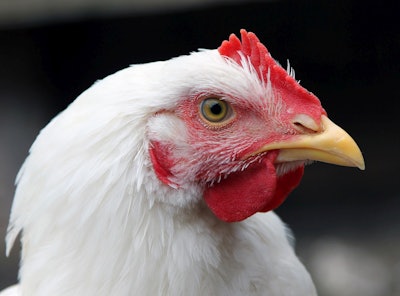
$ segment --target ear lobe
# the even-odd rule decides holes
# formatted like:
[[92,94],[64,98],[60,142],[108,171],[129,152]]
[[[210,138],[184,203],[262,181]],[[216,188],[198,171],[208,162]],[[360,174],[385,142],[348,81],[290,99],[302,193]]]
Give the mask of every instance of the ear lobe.
[[171,181],[173,174],[171,171],[174,164],[170,154],[171,148],[167,145],[163,145],[158,142],[150,142],[149,153],[150,157],[153,167],[154,171],[158,179],[165,184],[169,186],[175,188],[179,188],[178,184]]
[[161,182],[171,187],[176,188],[180,187],[178,179],[176,175],[177,164],[179,163],[181,155],[177,155],[177,151],[186,144],[186,129],[183,121],[178,118],[174,113],[165,111],[156,114],[150,118],[147,124],[147,136],[149,140],[149,146],[148,150],[155,174]]

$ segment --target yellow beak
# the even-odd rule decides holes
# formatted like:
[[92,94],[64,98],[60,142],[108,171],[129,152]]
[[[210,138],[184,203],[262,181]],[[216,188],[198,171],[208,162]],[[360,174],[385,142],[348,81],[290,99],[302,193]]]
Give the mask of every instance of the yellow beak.
[[264,146],[252,154],[253,155],[270,150],[280,150],[279,154],[276,161],[278,163],[301,160],[314,160],[344,166],[357,167],[363,171],[365,168],[364,159],[358,146],[348,133],[334,123],[327,116],[322,116],[321,120],[322,126],[322,131],[310,134],[299,135],[293,138],[293,141],[286,141],[271,143]]

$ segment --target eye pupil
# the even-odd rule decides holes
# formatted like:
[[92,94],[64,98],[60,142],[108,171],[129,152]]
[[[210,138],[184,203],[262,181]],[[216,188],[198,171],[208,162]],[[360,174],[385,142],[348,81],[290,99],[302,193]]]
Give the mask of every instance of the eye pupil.
[[218,115],[222,113],[222,106],[217,102],[213,103],[210,107],[210,111],[215,115]]

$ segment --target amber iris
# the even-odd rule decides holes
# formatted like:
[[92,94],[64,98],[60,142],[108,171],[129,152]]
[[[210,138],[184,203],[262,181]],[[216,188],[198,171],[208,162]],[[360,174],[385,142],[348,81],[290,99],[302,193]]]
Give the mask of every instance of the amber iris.
[[227,102],[222,100],[218,98],[207,98],[201,102],[200,108],[201,110],[201,114],[204,119],[212,123],[218,123],[224,121],[228,116],[229,106]]

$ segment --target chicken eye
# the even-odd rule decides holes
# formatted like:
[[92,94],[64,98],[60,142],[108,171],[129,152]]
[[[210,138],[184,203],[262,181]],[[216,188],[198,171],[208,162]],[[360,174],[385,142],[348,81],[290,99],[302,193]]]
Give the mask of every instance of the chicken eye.
[[203,119],[210,123],[220,123],[228,119],[231,112],[231,108],[227,102],[217,98],[205,98],[201,103],[200,107],[201,115]]

